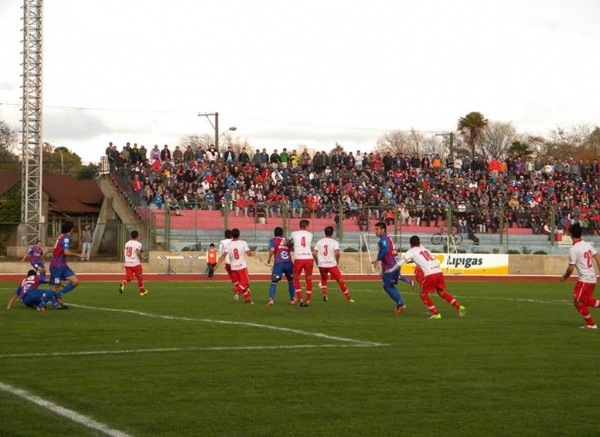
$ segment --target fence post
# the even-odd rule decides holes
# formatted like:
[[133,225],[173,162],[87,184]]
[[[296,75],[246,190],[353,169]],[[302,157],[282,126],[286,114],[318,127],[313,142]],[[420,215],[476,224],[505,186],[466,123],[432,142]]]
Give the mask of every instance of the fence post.
[[228,229],[228,218],[230,205],[229,202],[224,202],[223,209],[224,220],[224,224],[225,230]]
[[338,231],[338,237],[341,243],[342,242],[343,242],[344,231],[343,230],[343,205],[340,201],[339,205],[338,214],[338,221],[337,225]]
[[499,219],[500,221],[499,226],[500,236],[500,240],[499,242],[501,247],[503,245],[504,237],[504,219],[505,215],[504,214],[504,209],[501,207],[499,211],[500,216]]
[[170,251],[170,242],[171,238],[170,236],[171,232],[170,225],[170,209],[167,203],[165,202],[163,206],[164,207],[165,215],[165,241],[166,251]]
[[550,220],[551,218],[551,223],[550,230],[551,228],[551,233],[550,237],[551,245],[553,248],[555,246],[555,242],[556,222],[556,218],[555,211],[551,209],[550,214],[551,212]]

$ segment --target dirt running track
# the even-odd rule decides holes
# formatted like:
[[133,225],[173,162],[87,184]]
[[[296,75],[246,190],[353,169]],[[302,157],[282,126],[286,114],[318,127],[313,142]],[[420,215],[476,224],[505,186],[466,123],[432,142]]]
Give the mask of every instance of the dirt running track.
[[[497,282],[559,282],[560,276],[527,276],[523,275],[483,276],[446,275],[447,282],[488,282],[492,281]],[[167,281],[187,281],[210,282],[205,275],[195,274],[175,274],[171,275],[161,274],[144,274],[144,278],[145,282]],[[123,272],[116,274],[79,274],[77,275],[81,282],[91,281],[114,282],[120,282],[124,276]],[[344,275],[344,280],[349,281],[376,281],[380,280],[380,275]],[[4,274],[0,276],[0,282],[20,282],[24,277],[24,275],[12,274]],[[270,275],[264,274],[258,275],[250,275],[252,281],[270,281]],[[229,281],[228,277],[223,274],[217,274],[213,281]],[[314,281],[318,280],[318,274],[313,276]],[[571,279],[568,281],[573,281],[576,279]]]

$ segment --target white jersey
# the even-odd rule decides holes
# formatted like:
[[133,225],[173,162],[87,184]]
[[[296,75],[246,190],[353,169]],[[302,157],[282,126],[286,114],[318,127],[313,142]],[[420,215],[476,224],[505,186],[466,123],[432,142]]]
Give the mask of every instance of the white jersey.
[[413,262],[424,271],[424,277],[435,273],[439,273],[442,271],[438,260],[434,258],[434,257],[429,250],[422,246],[417,246],[411,248],[403,254],[402,259],[407,262]]
[[128,267],[133,267],[141,265],[141,261],[138,255],[138,251],[142,251],[142,243],[136,239],[131,239],[125,244],[124,248],[125,266]]
[[338,241],[330,237],[325,237],[318,241],[315,247],[318,257],[318,267],[333,267],[337,266],[336,256],[336,252],[340,253],[339,252],[340,247]]
[[593,263],[594,261],[594,255],[598,252],[589,243],[581,240],[573,244],[573,245],[569,250],[569,265],[573,265],[576,267],[579,281],[585,283],[591,283],[595,284],[597,281],[596,274]]
[[[219,242],[218,249],[217,259],[220,259],[221,256],[225,250],[226,246],[230,243],[231,243],[232,239],[224,239]],[[231,264],[231,260],[229,254],[225,256],[225,264]]]
[[302,229],[297,231],[292,232],[290,238],[293,242],[294,248],[294,258],[299,260],[304,259],[313,259],[312,250],[312,242],[313,234],[305,230]]
[[233,240],[225,247],[225,251],[230,258],[231,262],[231,270],[242,270],[247,268],[246,259],[246,252],[250,250],[248,245],[246,241],[240,240]]

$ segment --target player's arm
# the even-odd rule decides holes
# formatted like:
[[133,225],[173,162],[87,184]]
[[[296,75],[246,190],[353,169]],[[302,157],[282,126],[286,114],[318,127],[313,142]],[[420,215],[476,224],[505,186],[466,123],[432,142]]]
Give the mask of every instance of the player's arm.
[[67,248],[63,248],[63,253],[64,251],[65,256],[75,256],[81,258],[81,259],[86,258],[86,255],[83,253],[78,253]]
[[376,260],[375,260],[370,263],[374,266],[378,264],[377,263],[383,259],[388,252],[389,251],[389,247],[387,243],[387,240],[381,238],[380,242],[380,246]]
[[312,252],[313,258],[316,263],[318,263],[318,250],[316,247]]
[[391,273],[395,271],[400,269],[407,261],[403,258],[400,258],[400,259],[397,264],[393,266],[393,267],[386,270],[385,273]]
[[[565,272],[561,277],[560,282],[565,282],[571,275],[574,271],[575,267],[575,265],[569,264]],[[596,262],[598,262],[598,259],[596,259]],[[593,257],[596,258],[597,255]]]
[[267,264],[270,264],[273,257],[275,253],[275,248],[273,247],[272,246],[269,250],[269,254],[267,262]]
[[338,264],[339,266],[340,254],[340,250],[338,249],[336,249],[334,253],[335,261],[336,259],[336,264]]
[[20,293],[20,289],[18,287],[17,289],[11,296],[8,301],[6,309],[9,310],[10,310],[15,300],[17,300],[18,297]]
[[215,265],[214,269],[216,270],[222,262],[223,261],[224,261],[227,255],[227,251],[225,249],[219,258],[216,265]]

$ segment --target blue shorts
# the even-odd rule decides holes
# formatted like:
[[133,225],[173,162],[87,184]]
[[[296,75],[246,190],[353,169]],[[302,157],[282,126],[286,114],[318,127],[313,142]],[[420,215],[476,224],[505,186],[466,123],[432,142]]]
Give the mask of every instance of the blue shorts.
[[293,263],[289,262],[283,263],[275,264],[272,270],[271,282],[279,282],[285,274],[288,281],[293,281]]
[[36,289],[38,290],[31,291],[27,293],[23,299],[23,303],[27,306],[33,307],[37,307],[46,297],[45,294],[48,290],[42,290]]
[[385,285],[395,285],[397,284],[399,280],[400,272],[401,271],[397,270],[391,273],[384,273],[382,276],[382,281],[385,288]]
[[41,261],[34,264],[32,264],[32,267],[37,270],[44,269],[45,269],[45,267],[44,262]]
[[61,282],[75,275],[75,273],[68,267],[63,268],[58,268],[50,269],[50,279],[49,283],[51,286],[56,285],[60,285]]

